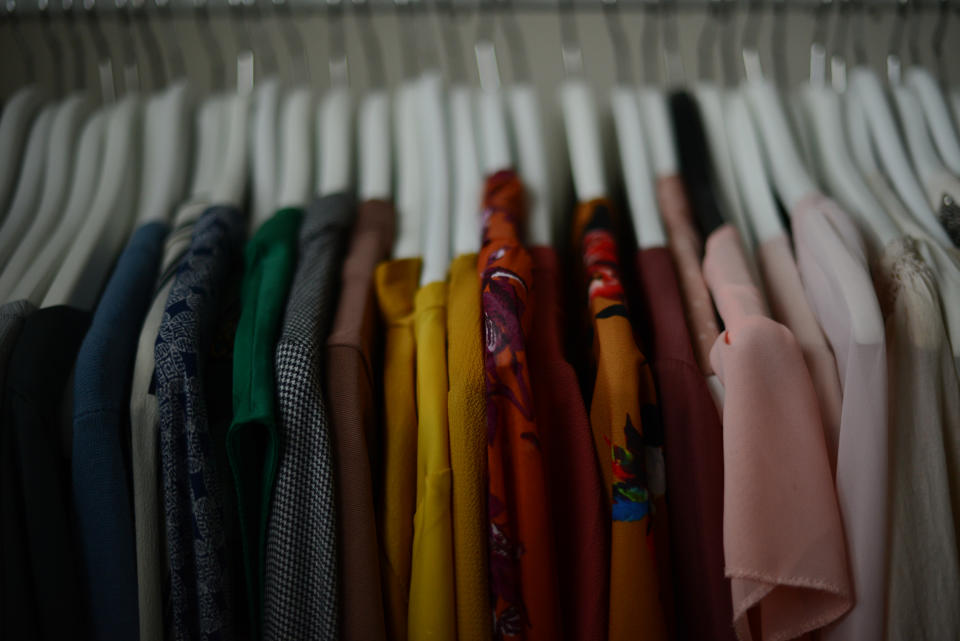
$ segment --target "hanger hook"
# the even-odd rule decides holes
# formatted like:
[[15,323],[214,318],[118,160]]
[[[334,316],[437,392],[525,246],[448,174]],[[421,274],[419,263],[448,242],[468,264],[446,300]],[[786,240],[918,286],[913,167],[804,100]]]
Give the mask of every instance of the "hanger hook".
[[829,31],[829,24],[830,11],[833,5],[832,0],[820,0],[814,9],[814,26],[810,49],[810,84],[814,86],[824,86],[826,82],[826,71],[827,43]]
[[167,32],[166,37],[159,37],[159,40],[165,40],[169,42],[171,49],[166,58],[169,71],[169,79],[182,78],[186,76],[186,65],[180,39],[177,35],[173,12],[171,7],[170,0],[154,0],[157,13],[159,17],[167,27]]
[[[200,33],[200,40],[205,49],[210,68],[210,86],[215,92],[226,88],[226,65],[223,51],[213,30],[208,6],[206,0],[195,0],[193,10],[196,18],[195,22]],[[238,34],[238,41],[241,39]]]
[[354,0],[354,12],[358,15],[357,25],[361,32],[361,38],[367,59],[368,79],[372,88],[382,88],[387,84],[380,38],[373,24],[372,13],[369,0]]
[[516,14],[516,3],[512,0],[502,0],[503,8],[501,12],[501,23],[509,51],[509,56],[513,73],[514,82],[529,82],[533,79],[524,38]]
[[708,0],[708,13],[698,36],[697,41],[697,74],[701,79],[712,82],[716,80],[715,58],[714,57],[718,40],[718,25],[721,21],[722,5],[723,0]]
[[466,67],[463,58],[455,4],[452,0],[436,0],[436,4],[441,34],[447,65],[449,79],[454,84],[466,84]]
[[50,55],[50,59],[54,61],[53,68],[53,87],[55,96],[63,96],[65,84],[63,70],[60,63],[63,59],[63,48],[59,40],[54,33],[50,12],[49,0],[38,0],[37,5],[44,43],[48,50]]
[[656,85],[661,81],[659,64],[657,64],[660,33],[659,26],[660,16],[658,0],[643,0],[642,4],[643,10],[643,23],[640,37],[641,69],[642,75],[641,82]]
[[678,0],[662,0],[661,7],[663,18],[661,22],[661,27],[663,31],[663,61],[665,72],[665,79],[670,86],[683,83],[685,76],[682,57],[679,47],[678,4]]
[[605,20],[608,30],[615,60],[616,78],[618,84],[625,86],[633,84],[633,75],[631,51],[622,22],[618,0],[603,0],[603,5]]
[[574,0],[557,0],[557,4],[560,23],[561,43],[561,55],[565,74],[569,76],[583,74],[583,55],[582,46],[580,42],[574,12]]
[[935,28],[931,37],[931,46],[934,56],[938,74],[941,84],[944,84],[946,79],[946,68],[944,58],[943,45],[946,33],[946,29],[950,15],[949,6],[949,0],[938,0],[938,17]]
[[151,87],[158,88],[168,85],[169,77],[166,73],[163,52],[156,33],[151,25],[152,21],[147,10],[146,0],[130,0],[130,12],[136,11],[134,19],[138,26],[143,44],[147,52],[148,64],[152,78]]
[[486,92],[494,92],[500,89],[501,83],[499,67],[494,39],[495,29],[494,10],[492,0],[485,2],[481,0],[479,7],[480,14],[474,45],[474,52],[481,89]]
[[110,53],[108,43],[102,29],[101,18],[95,6],[95,0],[84,0],[83,8],[88,21],[92,39],[98,56],[98,74],[100,82],[101,95],[102,101],[106,104],[113,103],[116,99],[116,85],[114,77],[113,62]]
[[402,45],[401,59],[404,77],[409,79],[415,77],[419,67],[418,52],[419,48],[416,21],[412,0],[394,0],[398,20],[400,24],[400,33]]
[[78,27],[76,19],[76,13],[74,9],[74,0],[63,0],[62,6],[63,14],[67,23],[66,33],[69,40],[74,65],[73,90],[81,90],[85,85],[85,72],[86,68],[85,59],[85,50],[83,41],[81,35],[81,31]]
[[759,43],[760,17],[759,12],[762,0],[748,0],[746,17],[741,35],[741,42],[740,46],[745,77],[749,80],[759,80],[763,78],[762,68],[759,49]]
[[905,24],[909,18],[909,5],[908,0],[897,0],[897,17],[894,21],[886,60],[888,80],[891,84],[896,84],[900,83],[902,62],[900,54],[902,48]]
[[295,83],[309,83],[310,75],[309,63],[303,39],[294,22],[291,7],[288,0],[272,0],[273,13],[282,38],[286,44],[291,63],[293,79]]
[[837,7],[837,16],[832,41],[829,45],[830,55],[830,69],[831,83],[835,91],[842,92],[846,90],[846,49],[849,26],[849,14],[851,6],[850,0],[838,0]]
[[6,20],[10,25],[13,33],[13,37],[16,42],[16,50],[21,53],[21,58],[24,65],[24,69],[28,83],[34,82],[37,76],[36,71],[36,61],[33,53],[27,43],[20,28],[20,18],[16,10],[16,0],[6,0],[4,4],[4,11]]

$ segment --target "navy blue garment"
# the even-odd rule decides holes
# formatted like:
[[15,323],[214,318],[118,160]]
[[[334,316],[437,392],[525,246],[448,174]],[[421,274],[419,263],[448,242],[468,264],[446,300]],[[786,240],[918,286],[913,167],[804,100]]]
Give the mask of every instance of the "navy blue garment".
[[208,397],[209,346],[215,339],[225,297],[241,249],[246,221],[237,209],[213,206],[197,221],[189,249],[181,261],[173,282],[155,344],[154,382],[158,408],[162,498],[170,576],[170,629],[167,638],[227,641],[235,637],[234,591],[231,574],[227,503],[231,488],[223,486],[226,447],[223,439],[212,434]]
[[164,240],[170,228],[166,223],[154,222],[142,226],[133,234],[118,261],[97,308],[77,358],[74,387],[72,476],[78,531],[83,559],[85,585],[90,607],[93,638],[99,641],[136,639],[139,635],[134,523],[129,475],[130,389],[140,329],[152,297]]
[[54,641],[88,638],[88,615],[81,585],[79,552],[76,541],[70,483],[69,408],[70,378],[79,348],[90,321],[90,313],[68,306],[42,308],[27,317],[10,357],[6,374],[1,425],[4,432],[4,453],[16,471],[9,480],[16,487],[4,487],[4,494],[13,494],[13,504],[5,504],[4,530],[15,523],[25,549],[4,552],[20,553],[17,570],[23,572],[19,584],[6,586],[17,593],[10,607],[25,606],[25,611],[15,611],[16,620],[7,620],[3,638]]

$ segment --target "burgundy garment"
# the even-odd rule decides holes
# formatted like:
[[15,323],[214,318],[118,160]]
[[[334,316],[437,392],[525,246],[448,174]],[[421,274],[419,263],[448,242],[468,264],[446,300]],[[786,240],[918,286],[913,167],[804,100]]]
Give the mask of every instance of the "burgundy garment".
[[576,375],[562,353],[560,290],[558,259],[554,250],[548,247],[532,247],[530,251],[534,261],[532,299],[534,318],[528,346],[530,373],[538,424],[548,427],[540,432],[550,496],[551,517],[554,528],[564,636],[565,641],[592,641],[605,638],[607,633],[609,536],[603,503],[605,494],[601,484],[588,417]]
[[679,641],[737,641],[732,622],[731,586],[724,573],[723,534],[723,438],[721,421],[701,370],[697,364],[687,327],[681,295],[670,252],[666,247],[639,250],[636,256],[637,282],[650,333],[645,342],[650,347],[654,376],[658,387],[664,432],[667,492],[678,637]]

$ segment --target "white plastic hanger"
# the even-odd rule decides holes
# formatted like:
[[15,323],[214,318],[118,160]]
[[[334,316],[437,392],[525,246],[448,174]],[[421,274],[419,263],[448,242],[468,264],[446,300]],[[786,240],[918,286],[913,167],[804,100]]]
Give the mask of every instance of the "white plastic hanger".
[[492,34],[479,38],[475,44],[475,50],[481,87],[478,99],[478,115],[480,131],[482,165],[484,174],[489,175],[499,171],[511,168],[513,164],[511,155],[507,122],[500,89],[500,80],[496,54],[492,40]]
[[44,185],[44,178],[53,159],[47,153],[51,128],[58,109],[57,104],[50,104],[43,108],[30,129],[26,144],[19,178],[11,202],[0,226],[0,267],[5,265],[29,224],[40,200]]
[[[329,61],[329,72],[331,85],[319,109],[317,134],[318,140],[316,190],[318,194],[323,195],[347,192],[352,185],[352,176],[354,145],[352,114],[353,103],[349,87],[348,64],[340,4],[331,8],[329,36],[330,40]],[[382,74],[382,61],[370,60]]]
[[905,84],[910,87],[921,104],[926,121],[932,135],[933,141],[943,161],[955,176],[960,176],[960,143],[955,126],[951,118],[945,97],[932,73],[926,67],[912,66],[905,73]]
[[746,98],[741,92],[732,91],[727,94],[724,104],[724,111],[730,138],[738,143],[731,146],[731,158],[745,209],[749,217],[758,244],[783,235],[785,231],[773,196],[761,147]]
[[421,178],[424,214],[424,241],[423,264],[420,281],[421,286],[434,282],[445,280],[451,257],[450,236],[450,178],[446,105],[442,75],[436,70],[427,70],[420,76],[418,89],[420,112],[419,126],[421,145],[421,166],[423,170]]
[[452,136],[453,184],[453,217],[454,221],[453,252],[455,256],[479,251],[481,243],[481,234],[479,216],[479,208],[481,188],[481,173],[474,130],[473,108],[474,102],[474,90],[462,83],[451,87],[448,93]]
[[[810,81],[798,89],[799,104],[803,107],[812,140],[812,149],[822,182],[830,193],[853,215],[873,255],[877,257],[886,245],[900,236],[902,231],[874,195],[859,168],[855,163],[847,144],[847,129],[844,117],[844,108],[840,94],[826,84],[826,14],[821,11],[815,37],[811,47]],[[834,86],[844,89],[846,80],[846,64],[841,54],[833,54],[831,65]],[[842,37],[845,27],[845,14],[838,16],[837,35]],[[838,41],[834,46],[835,51],[842,51],[842,42]]]
[[46,152],[47,165],[40,202],[35,211],[28,214],[28,226],[21,238],[15,238],[16,247],[0,274],[0,301],[4,301],[21,278],[30,261],[37,255],[44,241],[49,239],[62,213],[68,197],[74,172],[75,151],[83,124],[88,118],[93,108],[93,103],[87,95],[81,93],[70,96],[58,107],[52,124]]
[[88,310],[93,308],[104,284],[110,268],[130,229],[139,180],[139,151],[130,141],[138,139],[141,122],[142,99],[134,93],[122,99],[109,113],[102,172],[90,207],[82,226],[42,302],[43,307],[66,304]]
[[248,177],[248,164],[250,149],[248,142],[248,134],[251,118],[250,113],[251,109],[252,65],[249,74],[245,74],[246,80],[241,80],[238,92],[228,98],[225,106],[226,120],[226,134],[222,165],[216,177],[212,191],[212,198],[214,203],[236,207],[241,207],[245,199]]
[[840,96],[829,88],[809,85],[801,88],[801,97],[805,104],[816,142],[815,149],[823,180],[829,190],[857,220],[862,231],[875,253],[902,234],[877,200],[861,175],[847,148],[842,106]]
[[106,126],[109,116],[109,109],[100,109],[86,122],[80,136],[70,187],[70,192],[62,212],[51,227],[52,237],[40,237],[34,251],[24,244],[11,261],[10,268],[24,269],[22,277],[13,280],[12,293],[3,295],[4,301],[25,299],[39,305],[77,235],[92,201],[102,168]]
[[284,19],[278,21],[291,58],[295,87],[287,91],[282,100],[279,123],[278,178],[276,201],[276,208],[303,207],[311,197],[312,178],[315,157],[313,144],[315,116],[315,103],[313,93],[309,85],[309,72],[301,36],[294,23],[287,3],[276,5],[278,11],[282,10]]
[[366,94],[360,104],[358,129],[359,155],[359,195],[362,201],[373,200],[388,200],[392,198],[391,177],[392,148],[390,136],[390,103],[388,93],[382,89],[375,89]]
[[614,50],[614,56],[617,61],[617,82],[611,91],[611,105],[623,180],[625,184],[630,212],[638,248],[642,249],[666,246],[666,235],[660,215],[655,192],[653,174],[646,154],[647,144],[641,121],[636,91],[629,86],[632,82],[631,71],[628,62],[631,56],[620,21],[620,15],[615,4],[607,8],[606,20]]
[[902,145],[899,132],[876,73],[866,67],[859,65],[850,72],[850,86],[863,110],[863,114],[869,126],[873,144],[878,153],[881,165],[901,200],[917,221],[939,242],[950,243],[949,238],[933,215],[933,211],[908,159],[906,152]]
[[3,106],[3,110],[0,116],[0,212],[6,211],[20,172],[23,146],[28,133],[31,129],[30,125],[35,117],[42,102],[42,93],[38,87],[31,85],[18,90]]
[[354,142],[352,131],[352,101],[348,86],[344,81],[336,84],[328,91],[320,106],[318,135],[320,152],[316,181],[318,194],[323,195],[346,192],[350,189],[352,182],[352,165]]
[[396,138],[397,186],[397,234],[393,252],[393,258],[404,258],[420,256],[422,251],[421,232],[422,211],[421,160],[419,151],[418,86],[416,79],[406,79],[398,89],[394,107],[396,122],[394,129]]
[[161,93],[150,97],[144,106],[143,127],[143,148],[141,172],[142,176],[136,220],[137,226],[152,222],[166,222],[170,220],[174,209],[182,200],[186,189],[191,137],[189,122],[191,107],[190,93],[186,80],[179,80]]
[[222,95],[214,95],[203,100],[195,112],[194,137],[196,144],[194,148],[193,176],[189,192],[191,199],[209,199],[216,177],[223,144],[226,137],[226,121],[224,114],[227,98]]
[[251,229],[255,230],[273,215],[276,209],[276,191],[278,171],[278,119],[281,91],[281,85],[278,77],[272,76],[258,82],[253,98],[252,180],[252,206]]
[[312,91],[306,86],[301,86],[289,91],[285,97],[280,116],[279,181],[276,200],[278,208],[304,206],[309,199],[311,194],[311,183],[314,152],[313,147],[314,103]]

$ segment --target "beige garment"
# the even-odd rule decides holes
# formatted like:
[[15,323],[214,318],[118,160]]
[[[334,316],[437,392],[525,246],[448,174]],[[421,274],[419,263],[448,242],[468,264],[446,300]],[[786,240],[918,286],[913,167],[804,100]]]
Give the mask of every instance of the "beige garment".
[[159,477],[157,399],[151,390],[155,363],[154,346],[177,265],[189,246],[194,224],[208,207],[208,202],[192,201],[182,205],[176,213],[172,230],[165,243],[161,268],[155,295],[140,332],[131,388],[130,410],[131,430],[131,458],[139,599],[140,641],[163,641],[163,580],[166,565]]
[[668,237],[668,247],[673,258],[683,299],[686,319],[693,343],[695,355],[702,372],[708,377],[713,373],[710,361],[710,352],[719,330],[713,305],[701,269],[701,261],[703,253],[703,243],[695,226],[682,179],[677,175],[660,177],[656,185],[658,201]]
[[940,303],[933,274],[918,254],[914,240],[904,237],[888,244],[881,261],[881,300],[886,318],[889,407],[891,426],[889,575],[887,585],[887,640],[900,641],[915,639],[960,639],[960,561],[957,544],[960,492],[957,473],[960,462],[960,386],[946,342],[946,336],[939,310]]
[[949,247],[945,247],[932,237],[913,219],[893,191],[883,174],[875,173],[866,177],[871,189],[888,212],[905,234],[915,239],[917,251],[924,259],[933,272],[940,294],[942,316],[946,328],[949,345],[960,373],[960,249]]
[[807,299],[789,240],[785,234],[765,241],[757,249],[757,256],[773,318],[783,324],[791,330],[800,346],[816,392],[822,422],[827,442],[831,471],[836,472],[836,455],[839,439],[842,395],[836,360]]

